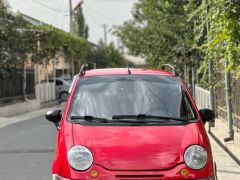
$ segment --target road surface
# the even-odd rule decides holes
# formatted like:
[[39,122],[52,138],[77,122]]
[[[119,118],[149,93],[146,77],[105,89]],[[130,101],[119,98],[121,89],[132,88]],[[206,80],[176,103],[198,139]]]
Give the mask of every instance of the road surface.
[[43,115],[38,117],[37,117],[30,120],[18,122],[4,127],[0,129],[0,180],[47,180],[51,179],[51,166],[54,155],[55,140],[57,131],[53,124],[46,121]]

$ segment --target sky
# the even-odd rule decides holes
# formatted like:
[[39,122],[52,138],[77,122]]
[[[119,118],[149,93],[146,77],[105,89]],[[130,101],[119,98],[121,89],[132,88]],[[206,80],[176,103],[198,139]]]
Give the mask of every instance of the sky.
[[[108,28],[108,42],[112,41],[117,45],[117,38],[111,34],[111,27],[114,25],[119,25],[123,24],[123,22],[132,18],[131,14],[132,6],[138,0],[84,0],[83,9],[87,24],[89,25],[89,40],[94,43],[97,43],[99,40],[104,38],[103,24],[106,24]],[[35,18],[48,24],[50,24],[66,31],[69,31],[69,0],[6,0],[14,12],[20,11],[22,13]],[[72,0],[74,8],[80,0]]]

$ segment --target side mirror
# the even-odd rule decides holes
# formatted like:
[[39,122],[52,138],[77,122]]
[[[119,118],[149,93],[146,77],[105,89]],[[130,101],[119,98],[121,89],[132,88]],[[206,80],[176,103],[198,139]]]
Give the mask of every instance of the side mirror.
[[62,113],[61,115],[61,110],[50,110],[52,111],[48,111],[45,116],[47,117],[45,118],[49,121],[54,123],[57,129],[61,128],[59,126],[59,122],[61,121]]
[[206,122],[213,121],[215,117],[215,114],[213,110],[207,109],[202,109],[198,112],[200,112],[204,125]]

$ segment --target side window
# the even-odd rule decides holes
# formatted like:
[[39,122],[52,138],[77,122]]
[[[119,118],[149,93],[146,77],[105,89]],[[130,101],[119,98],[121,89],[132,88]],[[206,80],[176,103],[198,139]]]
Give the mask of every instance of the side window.
[[192,119],[196,117],[193,109],[188,98],[186,93],[184,92],[183,92],[182,96],[181,111],[180,109],[181,115],[181,117],[188,119]]
[[61,81],[57,80],[56,81],[56,86],[64,85],[63,84]]

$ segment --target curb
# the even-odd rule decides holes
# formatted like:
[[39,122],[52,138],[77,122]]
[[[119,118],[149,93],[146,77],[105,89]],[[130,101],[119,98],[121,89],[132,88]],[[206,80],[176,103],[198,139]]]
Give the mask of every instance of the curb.
[[208,132],[215,141],[224,151],[228,153],[233,160],[240,166],[240,159],[233,153],[227,148],[228,147],[224,145],[211,131],[209,132]]
[[53,102],[44,104],[45,108],[41,108],[37,110],[29,112],[14,116],[10,117],[5,117],[7,118],[1,117],[0,118],[0,129],[9,125],[23,121],[30,120],[39,116],[41,116],[45,114],[46,112],[55,108],[62,109],[64,106],[64,104],[59,104],[57,100],[56,102]]
[[40,109],[48,108],[53,106],[61,104],[59,102],[59,100],[53,100],[55,101],[51,101],[46,103],[41,104]]

